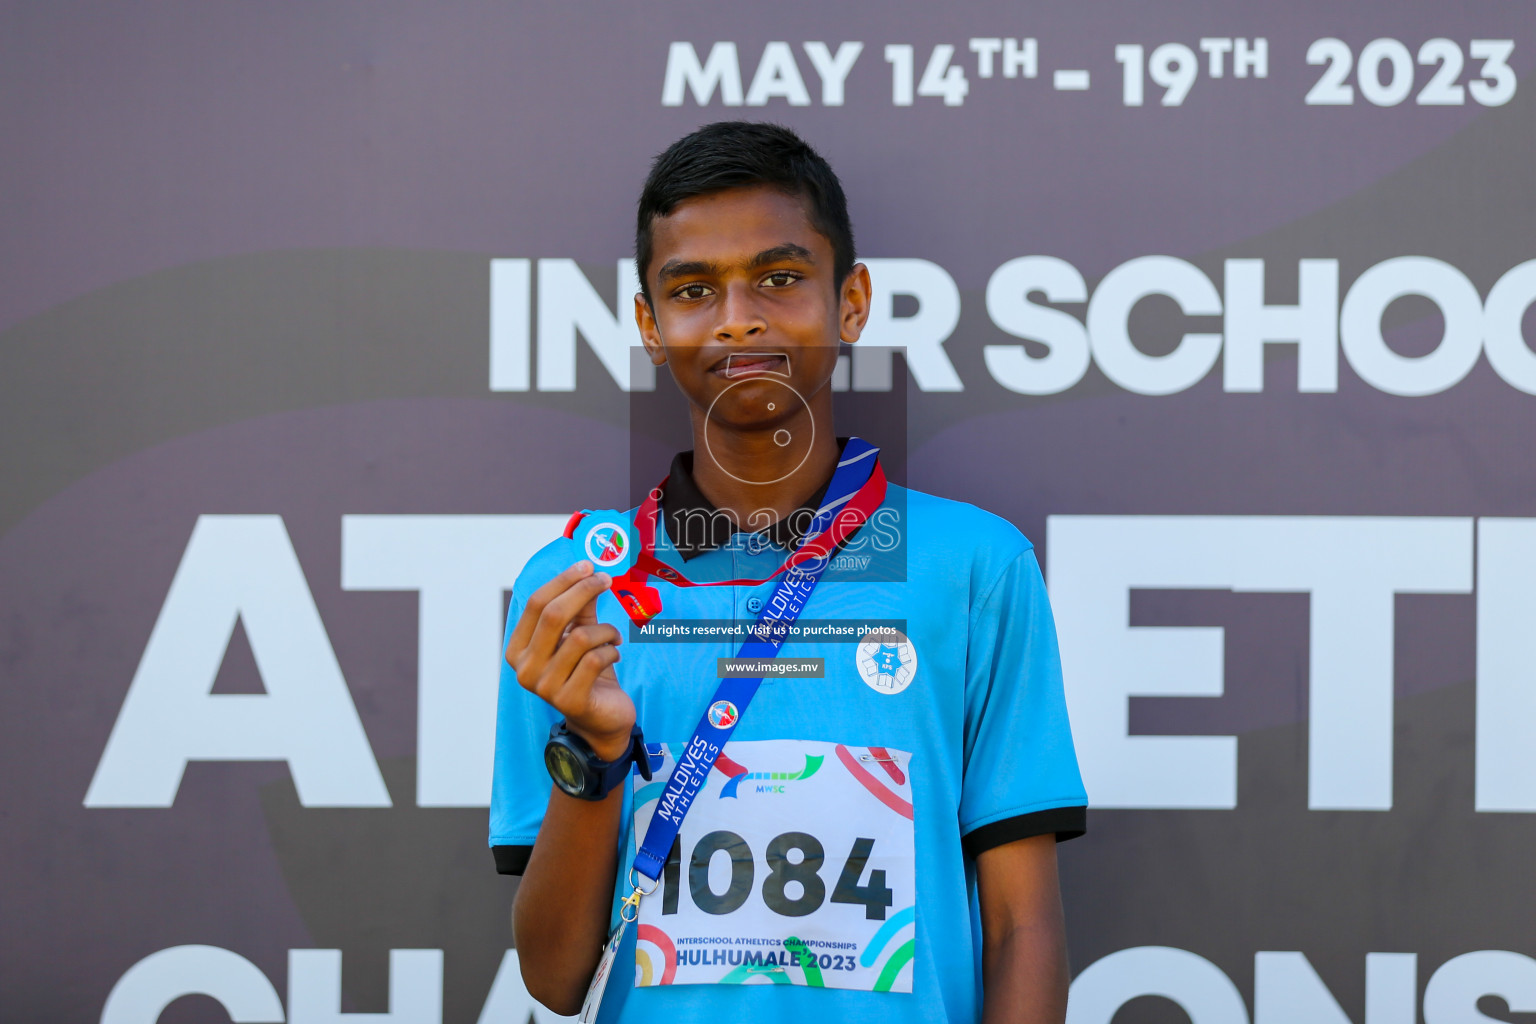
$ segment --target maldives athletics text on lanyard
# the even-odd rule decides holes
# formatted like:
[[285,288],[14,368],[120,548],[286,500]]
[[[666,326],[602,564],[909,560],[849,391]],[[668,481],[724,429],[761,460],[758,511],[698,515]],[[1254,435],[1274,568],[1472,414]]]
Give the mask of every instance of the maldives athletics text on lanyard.
[[[768,579],[783,575],[736,656],[742,659],[775,658],[839,545],[868,519],[885,497],[886,480],[878,459],[878,448],[855,436],[846,444],[826,492],[829,497],[817,511],[798,548]],[[619,925],[613,930],[587,993],[579,1019],[584,1024],[594,1022],[626,926],[637,918],[640,900],[657,888],[664,865],[683,820],[719,755],[763,680],[759,678],[723,678],[667,781],[627,877],[632,891],[621,903]],[[631,569],[614,580],[613,590],[633,620],[643,624],[660,611],[660,594],[644,580],[651,574],[677,586],[757,585],[767,580],[734,580],[703,584],[691,582],[653,555],[658,509],[658,487],[637,512],[636,526],[641,548]],[[640,876],[653,884],[647,889],[638,884]]]

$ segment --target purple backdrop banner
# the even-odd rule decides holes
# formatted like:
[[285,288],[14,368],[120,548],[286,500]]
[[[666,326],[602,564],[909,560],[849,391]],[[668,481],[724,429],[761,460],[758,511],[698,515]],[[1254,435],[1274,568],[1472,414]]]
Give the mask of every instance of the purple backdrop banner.
[[22,1022],[310,1021],[386,1011],[403,1024],[491,1024],[554,1019],[521,988],[507,913],[516,881],[496,875],[485,842],[498,650],[507,588],[574,507],[617,507],[665,470],[676,437],[631,428],[659,383],[632,362],[632,208],[650,157],[700,122],[741,116],[800,130],[839,170],[877,293],[868,341],[847,353],[835,381],[846,410],[873,410],[912,487],[977,503],[1017,523],[1042,552],[1061,639],[1074,732],[1092,805],[1089,836],[1060,849],[1073,967],[1071,1023],[1452,1024],[1536,1013],[1531,869],[1536,820],[1536,18],[1528,4],[1096,4],[1033,10],[984,1],[823,6],[340,3],[0,5],[0,466],[0,906],[0,1018]]

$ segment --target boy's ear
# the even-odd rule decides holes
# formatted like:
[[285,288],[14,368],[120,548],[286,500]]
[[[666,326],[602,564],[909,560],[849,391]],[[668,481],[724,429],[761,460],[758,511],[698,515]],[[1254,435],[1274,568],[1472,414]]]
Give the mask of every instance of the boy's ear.
[[636,323],[645,349],[653,365],[658,366],[666,364],[666,354],[652,308],[643,293],[636,293],[634,299]]
[[872,287],[867,266],[856,262],[840,287],[839,324],[841,341],[851,343],[858,341],[870,315],[872,300]]

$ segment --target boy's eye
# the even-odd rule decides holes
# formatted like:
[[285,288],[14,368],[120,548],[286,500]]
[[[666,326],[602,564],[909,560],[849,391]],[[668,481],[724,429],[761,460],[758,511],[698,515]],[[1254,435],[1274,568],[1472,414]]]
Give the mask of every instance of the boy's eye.
[[799,279],[799,275],[789,271],[779,271],[771,274],[764,280],[773,287],[785,287]]
[[708,287],[702,284],[695,283],[683,286],[675,293],[677,297],[687,299],[700,299],[706,297],[709,293]]

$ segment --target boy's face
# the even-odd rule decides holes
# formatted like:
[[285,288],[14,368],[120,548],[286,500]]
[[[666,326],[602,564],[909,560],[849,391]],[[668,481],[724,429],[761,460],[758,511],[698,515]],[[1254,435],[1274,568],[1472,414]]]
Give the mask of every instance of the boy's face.
[[841,341],[856,342],[869,314],[870,295],[868,271],[859,264],[840,285],[835,282],[831,242],[812,225],[802,199],[763,185],[729,190],[687,200],[652,224],[653,257],[647,270],[653,305],[636,295],[636,320],[653,364],[667,363],[681,391],[714,422],[738,430],[772,430],[810,414],[809,407],[828,400],[826,393]]

